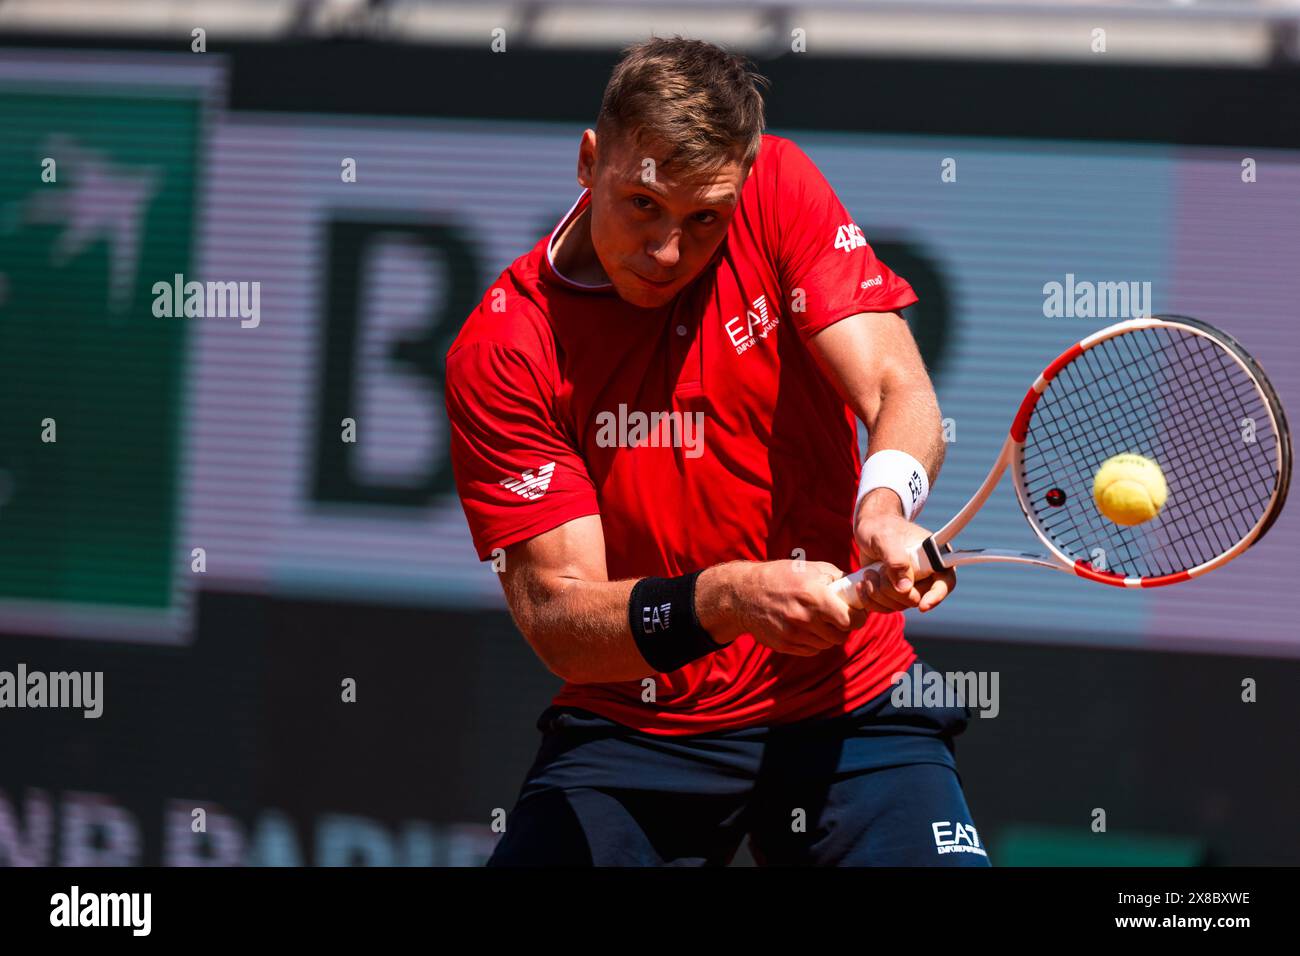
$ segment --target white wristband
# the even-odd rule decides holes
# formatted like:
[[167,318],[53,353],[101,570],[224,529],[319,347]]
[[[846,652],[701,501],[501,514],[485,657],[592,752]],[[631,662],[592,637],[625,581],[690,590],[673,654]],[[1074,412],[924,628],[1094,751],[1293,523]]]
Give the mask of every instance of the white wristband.
[[920,512],[928,496],[929,488],[928,476],[925,467],[912,456],[899,450],[885,449],[869,456],[863,466],[853,514],[855,515],[863,497],[872,490],[883,487],[893,490],[898,496],[902,504],[904,517],[911,522]]

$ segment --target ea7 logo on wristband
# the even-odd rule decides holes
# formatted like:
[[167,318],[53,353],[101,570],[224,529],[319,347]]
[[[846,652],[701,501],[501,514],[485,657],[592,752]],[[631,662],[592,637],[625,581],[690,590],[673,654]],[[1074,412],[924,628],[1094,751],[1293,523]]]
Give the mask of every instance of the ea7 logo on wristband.
[[913,470],[908,480],[908,489],[910,493],[912,506],[914,506],[920,498],[923,492],[923,481],[921,475],[915,470]]
[[669,627],[671,607],[671,602],[656,606],[652,605],[643,606],[642,613],[643,632],[649,634],[659,631],[666,631]]
[[982,847],[975,827],[960,822],[936,821],[932,825],[937,851],[941,855],[953,853],[973,853],[987,857],[987,853]]

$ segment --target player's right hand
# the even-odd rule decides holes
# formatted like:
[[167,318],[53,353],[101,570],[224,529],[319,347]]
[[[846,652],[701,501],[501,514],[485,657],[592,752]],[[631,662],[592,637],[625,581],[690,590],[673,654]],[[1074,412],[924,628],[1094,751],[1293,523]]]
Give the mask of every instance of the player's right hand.
[[841,645],[866,619],[866,610],[851,608],[827,586],[844,575],[835,565],[826,562],[782,560],[741,565],[744,570],[737,591],[737,623],[760,643],[777,652],[809,657],[829,648]]

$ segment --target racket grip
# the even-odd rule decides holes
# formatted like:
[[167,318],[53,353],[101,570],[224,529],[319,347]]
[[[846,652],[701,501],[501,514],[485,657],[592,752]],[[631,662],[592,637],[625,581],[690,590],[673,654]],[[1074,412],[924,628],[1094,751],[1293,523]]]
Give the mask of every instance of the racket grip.
[[846,602],[850,607],[861,608],[863,604],[858,597],[856,587],[863,577],[867,570],[878,570],[883,566],[878,562],[869,566],[862,568],[843,577],[829,585],[832,592]]
[[[876,562],[849,574],[828,585],[831,591],[852,607],[859,608],[863,606],[857,595],[857,586],[868,571],[880,571],[884,565],[880,562]],[[929,576],[933,571],[922,541],[910,551],[912,567],[916,569],[915,577],[919,579]]]

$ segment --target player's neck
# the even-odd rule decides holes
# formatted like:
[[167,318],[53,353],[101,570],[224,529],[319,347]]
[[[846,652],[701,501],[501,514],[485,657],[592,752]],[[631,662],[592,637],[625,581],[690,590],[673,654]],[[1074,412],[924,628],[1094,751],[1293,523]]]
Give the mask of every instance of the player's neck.
[[606,284],[611,281],[604,271],[595,252],[590,233],[590,208],[586,208],[563,229],[554,246],[553,259],[556,270],[562,275],[575,282],[593,285]]

